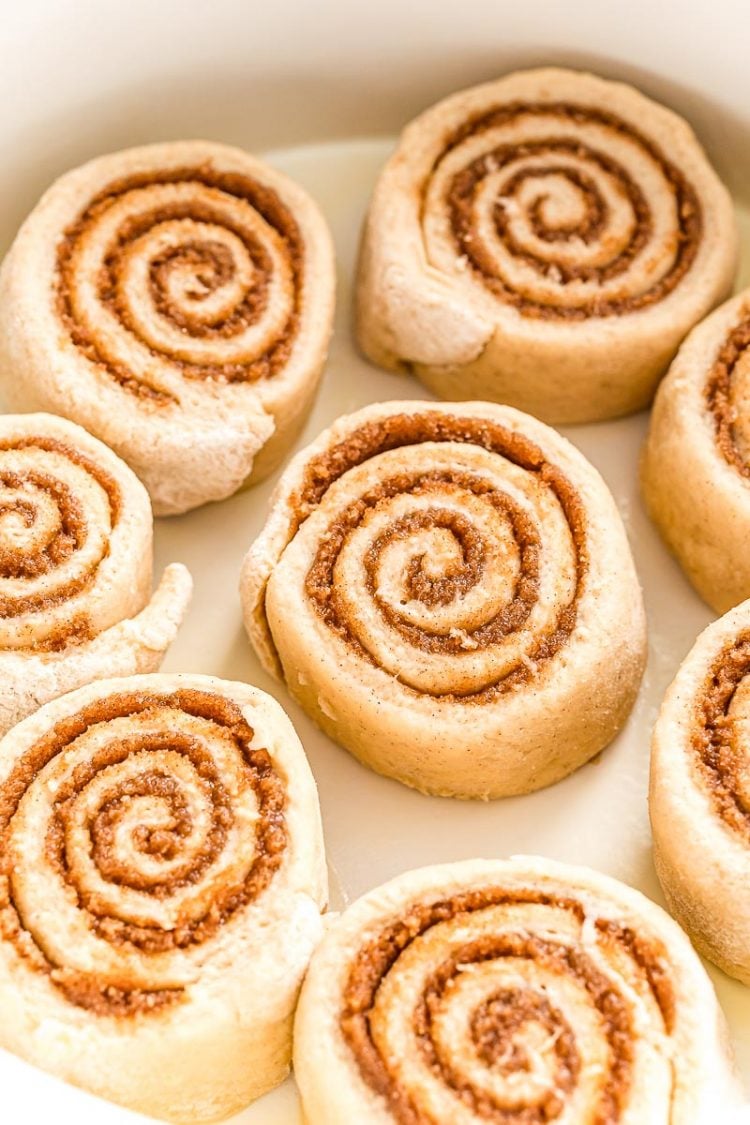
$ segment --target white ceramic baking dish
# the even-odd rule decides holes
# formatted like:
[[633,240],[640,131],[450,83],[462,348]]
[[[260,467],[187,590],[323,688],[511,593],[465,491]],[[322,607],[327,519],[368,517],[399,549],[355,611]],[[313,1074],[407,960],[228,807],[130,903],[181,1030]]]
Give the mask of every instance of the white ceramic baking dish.
[[[504,2],[500,0],[382,0],[377,4],[299,0],[31,0],[12,5],[5,1],[0,32],[0,155],[3,171],[0,247],[5,248],[19,222],[54,175],[98,153],[152,140],[199,136],[230,142],[264,154],[307,186],[323,205],[337,240],[340,286],[337,331],[325,381],[304,441],[338,414],[377,399],[427,396],[418,384],[368,367],[353,351],[349,335],[350,284],[359,223],[374,177],[399,126],[434,99],[455,89],[529,64],[563,63],[630,80],[690,118],[741,207],[750,202],[750,8],[746,1],[636,0],[624,5],[593,0]],[[236,585],[242,555],[261,525],[273,480],[252,491],[157,526],[157,565],[179,558],[189,565],[198,581],[194,607],[164,667],[247,680],[272,691],[289,710],[308,752],[320,787],[336,906],[408,867],[471,856],[535,853],[598,867],[661,899],[651,863],[646,797],[649,734],[660,697],[697,633],[711,618],[667,555],[644,514],[636,489],[636,462],[647,418],[640,415],[620,422],[565,430],[605,475],[624,515],[642,578],[650,621],[651,657],[642,693],[627,728],[599,760],[548,791],[482,806],[423,797],[368,772],[323,737],[261,670],[242,633]],[[55,1121],[59,1125],[122,1125],[137,1118],[72,1089],[0,1052],[3,1123]],[[750,992],[711,969],[729,1020],[741,1068],[750,1078]],[[301,1119],[292,1082],[234,1119],[247,1125],[291,1125]],[[750,240],[746,237],[742,280],[750,283]]]

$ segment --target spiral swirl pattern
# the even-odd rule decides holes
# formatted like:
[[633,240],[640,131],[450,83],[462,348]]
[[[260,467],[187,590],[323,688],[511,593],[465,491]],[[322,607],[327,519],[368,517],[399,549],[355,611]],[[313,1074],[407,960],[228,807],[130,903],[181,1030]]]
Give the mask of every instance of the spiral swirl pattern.
[[[401,1125],[469,1124],[480,1121],[534,1125],[549,1122],[604,1125],[641,1120],[671,1122],[680,1120],[678,1091],[686,1076],[676,1055],[689,1025],[679,994],[685,949],[673,951],[666,927],[656,924],[645,901],[642,916],[627,908],[592,874],[556,868],[557,878],[540,879],[541,860],[500,864],[478,863],[412,873],[359,901],[314,959],[298,1018],[296,1066],[309,1121],[338,1123],[357,1107],[359,1121],[390,1120]],[[313,1080],[313,1035],[320,1036],[322,1050],[343,1052],[349,1072],[347,1094],[323,1096]],[[328,1004],[324,1015],[312,1010],[311,1002]],[[696,979],[702,971],[687,947]],[[339,1073],[329,1076],[329,1084],[343,1081]],[[451,889],[440,892],[440,874]],[[692,1111],[703,1101],[694,1092]],[[487,869],[484,884],[478,876],[479,868]]]
[[[130,581],[128,557],[111,558],[112,534],[124,517],[121,484],[105,467],[59,437],[24,432],[9,440],[0,438],[0,635],[3,649],[58,650],[90,636],[94,626],[87,611],[106,559],[107,571],[121,569],[121,582]],[[116,535],[114,540],[125,555],[126,543]],[[5,421],[6,431],[15,424]]]
[[648,137],[613,113],[574,103],[510,102],[469,119],[449,139],[425,186],[424,235],[429,257],[443,270],[466,269],[497,298],[531,317],[585,318],[618,315],[645,308],[669,295],[693,265],[702,234],[702,207],[693,185]]
[[4,415],[0,420],[0,664],[4,688],[0,702],[0,734],[49,700],[103,676],[156,670],[179,627],[191,595],[192,579],[181,563],[168,566],[152,595],[152,515],[146,491],[122,460],[83,429],[60,418],[40,413],[20,416]]
[[194,975],[191,964],[198,948],[267,889],[283,860],[287,841],[284,781],[236,703],[221,695],[192,688],[168,693],[124,690],[96,700],[54,725],[17,760],[0,788],[0,933],[35,970],[43,972],[71,1003],[101,1014],[127,1014],[177,1002]]
[[121,455],[147,486],[157,515],[175,514],[226,496],[271,471],[293,442],[309,411],[325,359],[332,325],[335,278],[332,244],[324,218],[301,186],[243,151],[208,142],[192,141],[148,146],[102,156],[60,177],[28,216],[0,270],[0,376],[6,401],[20,411],[42,408],[80,423]]
[[[480,702],[530,679],[563,646],[573,630],[588,563],[586,516],[578,493],[558,467],[546,461],[538,446],[498,424],[427,412],[420,415],[394,415],[384,423],[365,426],[345,442],[312,461],[307,470],[309,485],[301,497],[303,512],[325,485],[353,470],[359,495],[329,525],[306,577],[306,593],[320,618],[362,657],[396,675],[414,691]],[[408,473],[380,474],[381,461],[357,473],[357,467],[394,447],[410,450]],[[467,469],[457,468],[453,443],[470,447],[462,452]],[[448,445],[444,454],[433,449],[433,443]]]
[[327,883],[316,787],[294,728],[276,702],[255,688],[206,676],[160,674],[122,677],[88,685],[46,705],[0,740],[0,1047],[105,1098],[165,1121],[213,1121],[236,1113],[287,1077],[291,1055],[292,1018],[302,978],[321,933]]
[[61,316],[76,346],[128,391],[160,401],[174,397],[174,378],[209,379],[222,383],[272,378],[287,361],[298,328],[304,255],[302,234],[290,210],[272,188],[247,175],[220,172],[209,165],[136,175],[104,185],[64,235],[58,251],[57,292]]
[[690,128],[682,119],[629,87],[572,71],[549,69],[514,74],[446,98],[410,123],[381,174],[368,213],[358,275],[357,328],[361,348],[376,363],[413,372],[444,399],[485,399],[514,405],[552,423],[586,422],[617,416],[645,407],[686,333],[729,294],[736,269],[738,240],[730,197],[716,177]]
[[[476,404],[427,409],[423,404],[395,403],[372,408],[342,420],[299,457],[287,473],[266,530],[248,554],[242,577],[246,625],[259,653],[330,733],[366,760],[383,740],[385,717],[392,719],[394,744],[407,762],[411,720],[430,715],[462,729],[456,747],[472,739],[466,725],[476,723],[473,746],[486,745],[506,707],[514,710],[526,693],[543,693],[572,661],[601,593],[604,554],[626,544],[606,490],[581,460],[552,431],[513,411]],[[613,707],[621,715],[641,668],[640,599],[618,562],[623,581],[618,617],[626,604],[624,693]],[[375,767],[426,786],[390,758]],[[427,732],[414,729],[414,753],[425,764]],[[347,709],[358,699],[355,740],[350,742]],[[441,752],[431,747],[429,757],[437,770]],[[593,666],[569,690],[577,694]]]
[[[341,1020],[343,1033],[368,1083],[396,1107],[395,1121],[428,1125],[444,1119],[435,1100],[429,1112],[431,1075],[425,1082],[407,1076],[411,1059],[402,1062],[407,1045],[397,1033],[398,1022],[411,1007],[402,982],[414,962],[419,963],[419,982],[409,980],[409,993],[420,989],[407,1033],[440,1085],[456,1090],[476,1118],[503,1121],[551,1122],[571,1113],[571,1102],[601,1121],[617,1121],[633,1077],[633,1024],[627,996],[613,975],[605,974],[597,960],[572,943],[545,936],[571,921],[583,924],[582,904],[537,894],[514,894],[501,888],[488,888],[486,892],[447,900],[414,911],[361,950],[348,981]],[[668,1034],[672,1012],[664,950],[649,947],[623,928],[598,918],[594,923],[597,938],[634,963],[633,968],[650,990]],[[544,936],[530,935],[524,927],[503,926],[502,913],[512,916],[514,908],[532,915]],[[561,979],[569,983],[567,1014],[549,998],[566,995]],[[459,942],[451,941],[450,919],[458,915],[461,921]],[[600,1039],[588,1042],[591,1024],[598,1025]],[[593,1082],[590,1074],[600,1060],[606,1062]]]

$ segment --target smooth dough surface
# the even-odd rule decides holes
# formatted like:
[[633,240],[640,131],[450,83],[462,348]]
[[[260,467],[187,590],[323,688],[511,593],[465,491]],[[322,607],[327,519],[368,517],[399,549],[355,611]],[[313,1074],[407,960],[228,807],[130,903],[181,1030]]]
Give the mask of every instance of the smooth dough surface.
[[116,450],[146,484],[157,515],[175,514],[228,495],[272,472],[296,438],[310,409],[326,355],[332,324],[335,282],[333,250],[326,222],[306,192],[287,177],[243,151],[207,141],[186,141],[140,147],[102,156],[62,176],[43,197],[23,225],[0,271],[0,393],[11,410],[49,410],[77,421]]
[[234,1113],[285,1079],[290,1063],[293,1013],[301,980],[321,932],[327,885],[317,791],[302,748],[289,719],[271,697],[249,685],[189,674],[160,674],[110,680],[85,687],[49,704],[5,736],[0,749],[0,1045],[60,1077],[129,1108],[175,1123],[215,1121]]
[[169,564],[152,595],[153,549],[153,519],[147,492],[128,466],[108,448],[77,425],[49,414],[0,415],[0,672],[3,688],[0,698],[0,735],[45,702],[95,679],[157,670],[183,619],[192,593],[192,579],[183,564]]
[[720,1107],[723,1121],[732,1122],[740,1100],[723,1019],[710,980],[685,935],[665,912],[636,891],[590,870],[526,856],[507,860],[475,860],[412,871],[363,896],[331,927],[315,954],[303,988],[295,1024],[294,1068],[308,1125],[471,1125],[489,1121],[506,1125],[548,1122],[576,1125],[710,1125]]
[[692,331],[680,350],[657,394],[641,468],[642,491],[650,514],[696,590],[717,613],[722,613],[750,596],[750,291],[745,291],[723,305]]
[[732,976],[750,985],[750,827],[748,778],[750,774],[750,601],[746,601],[709,626],[699,637],[668,690],[653,732],[649,802],[656,867],[671,911],[693,939],[699,951]]
[[618,416],[645,408],[686,333],[731,292],[737,264],[738,239],[731,201],[686,121],[631,87],[579,72],[551,68],[521,72],[457,93],[427,110],[406,127],[374,190],[362,240],[357,286],[357,335],[364,354],[381,366],[411,371],[443,399],[487,399],[511,404],[552,423],[579,423]]
[[604,748],[625,722],[640,683],[645,654],[645,625],[642,599],[625,532],[613,500],[599,474],[572,445],[548,427],[515,410],[487,403],[437,404],[398,401],[371,406],[339,420],[292,460],[276,488],[266,526],[246,557],[240,582],[246,627],[258,655],[325,732],[374,769],[428,793],[485,799],[525,792],[559,780]]

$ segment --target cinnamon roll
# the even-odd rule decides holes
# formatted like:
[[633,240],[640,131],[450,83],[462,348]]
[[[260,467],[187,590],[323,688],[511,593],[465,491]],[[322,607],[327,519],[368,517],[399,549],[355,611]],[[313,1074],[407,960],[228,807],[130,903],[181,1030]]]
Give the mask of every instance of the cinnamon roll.
[[48,415],[0,415],[0,674],[4,686],[0,697],[0,734],[56,696],[101,677],[157,670],[183,619],[192,590],[191,576],[182,564],[168,565],[156,591],[152,596],[152,517],[148,494],[132,472],[113,452],[74,423]]
[[333,926],[315,953],[303,988],[295,1025],[294,1071],[309,1125],[468,1125],[481,1122],[526,1125],[556,1122],[580,1125],[701,1125],[715,1120],[718,1105],[727,1119],[740,1100],[722,1018],[709,978],[685,936],[662,910],[636,891],[592,871],[519,856],[509,861],[472,861],[411,871],[357,900]]
[[146,483],[157,515],[177,513],[230,495],[245,482],[255,482],[273,470],[295,439],[309,411],[324,361],[332,324],[335,279],[331,241],[324,219],[308,195],[288,178],[238,149],[194,140],[149,146],[103,156],[65,175],[51,187],[23,225],[0,271],[0,388],[11,409],[46,409],[78,421],[117,451]]
[[642,491],[653,520],[699,594],[720,614],[750,596],[750,558],[747,547],[750,536],[750,289],[724,304],[693,331],[682,346],[656,398],[642,464]]
[[292,461],[280,480],[265,528],[245,559],[241,583],[246,629],[265,668],[284,679],[289,690],[324,731],[374,769],[429,793],[486,798],[525,792],[557,781],[602,749],[625,723],[641,678],[645,653],[644,612],[627,539],[611,495],[595,470],[571,444],[543,424],[510,408],[483,403],[439,404],[392,402],[369,407],[339,420]]
[[92,684],[49,704],[0,741],[0,1044],[38,1066],[110,1100],[170,1122],[211,1121],[236,1111],[283,1079],[289,1069],[293,1013],[302,976],[322,930],[321,912],[326,900],[326,874],[315,784],[292,725],[272,698],[246,685],[195,675],[149,675]]
[[645,407],[684,336],[711,308],[729,295],[736,271],[738,240],[731,202],[689,126],[680,118],[628,86],[568,70],[545,69],[516,73],[449,97],[415,119],[406,129],[376,186],[365,226],[358,278],[357,332],[362,351],[378,365],[413,372],[434,392],[447,399],[481,398],[510,403],[554,423],[586,422],[625,414]]
[[750,749],[750,602],[746,601],[709,626],[700,636],[680,668],[664,699],[654,730],[651,756],[650,809],[656,868],[672,913],[693,939],[699,951],[731,975],[750,985],[750,800],[748,796]]

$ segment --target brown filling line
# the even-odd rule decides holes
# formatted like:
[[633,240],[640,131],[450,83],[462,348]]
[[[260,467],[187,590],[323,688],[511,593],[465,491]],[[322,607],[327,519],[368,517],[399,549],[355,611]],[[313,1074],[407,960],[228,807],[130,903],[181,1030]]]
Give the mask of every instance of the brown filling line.
[[[497,1060],[503,1058],[502,1072],[524,1067],[523,1051],[512,1042],[515,1031],[528,1019],[552,1027],[557,1036],[554,1049],[557,1082],[537,1106],[504,1107],[487,1092],[476,1088],[457,1070],[433,1035],[433,1023],[446,995],[465,966],[507,957],[534,960],[556,975],[572,975],[588,995],[599,1016],[610,1054],[610,1066],[599,1096],[594,1125],[616,1125],[626,1107],[634,1061],[634,1033],[628,1001],[583,951],[528,933],[487,934],[453,951],[427,979],[426,987],[412,1015],[412,1028],[423,1058],[438,1079],[481,1119],[517,1125],[541,1125],[564,1113],[566,1096],[574,1090],[582,1064],[571,1028],[546,997],[532,990],[499,992],[487,998],[472,1016],[471,1033],[478,1054],[491,1069],[497,1069]],[[374,1041],[371,1025],[379,988],[404,951],[432,926],[497,905],[535,904],[570,911],[582,924],[586,915],[580,902],[533,890],[521,891],[493,887],[470,891],[434,903],[416,904],[361,948],[354,959],[344,990],[340,1029],[366,1084],[383,1098],[398,1125],[440,1125],[394,1074],[394,1061],[383,1054]],[[665,951],[634,934],[631,929],[606,919],[597,919],[596,928],[607,940],[618,942],[637,965],[654,996],[668,1034],[673,1028],[674,1000]]]
[[[656,144],[611,112],[564,102],[540,103],[512,102],[471,118],[446,139],[445,148],[433,166],[432,175],[449,153],[469,138],[525,116],[534,117],[554,116],[571,125],[597,124],[614,131],[640,147],[657,166],[674,193],[678,227],[674,259],[668,272],[643,293],[596,299],[573,307],[542,303],[532,292],[510,288],[498,273],[490,251],[483,245],[474,222],[474,201],[478,187],[487,175],[515,160],[530,156],[549,155],[553,162],[550,167],[521,171],[511,179],[493,211],[498,236],[505,241],[508,251],[544,275],[552,273],[562,285],[577,280],[603,282],[624,272],[647,245],[652,232],[651,210],[642,192],[619,162],[572,137],[553,137],[523,144],[500,146],[475,160],[453,178],[446,200],[459,253],[465,257],[476,276],[499,298],[526,316],[547,319],[576,319],[621,315],[651,306],[667,297],[686,275],[695,260],[704,230],[701,203],[693,186]],[[550,243],[580,238],[588,242],[600,234],[608,211],[593,182],[577,170],[553,163],[559,154],[575,156],[595,164],[616,180],[632,207],[635,220],[633,233],[622,253],[605,267],[575,266],[565,262],[548,262],[517,244],[511,233],[502,200],[510,198],[529,176],[565,175],[582,193],[586,217],[581,225],[544,230],[539,199],[530,216],[533,232]]]
[[[65,231],[58,248],[56,297],[58,312],[73,343],[83,354],[127,391],[158,405],[170,404],[172,396],[131,371],[106,350],[105,342],[94,337],[85,325],[78,322],[72,305],[73,264],[77,247],[85,241],[90,227],[116,202],[133,190],[170,183],[196,183],[248,202],[283,239],[292,276],[293,306],[288,322],[267,352],[250,363],[192,363],[170,354],[165,358],[187,378],[220,382],[253,382],[271,378],[287,365],[296,337],[300,319],[304,263],[304,245],[301,232],[292,214],[274,190],[244,174],[219,171],[208,162],[198,167],[130,175],[112,183],[95,196],[76,222]],[[192,264],[199,267],[195,301],[227,281],[233,268],[225,247],[209,239],[170,250],[151,263],[149,283],[150,297],[161,316],[170,321],[187,336],[228,339],[256,321],[266,307],[272,266],[270,256],[258,241],[204,204],[164,206],[124,222],[97,281],[98,296],[129,332],[139,336],[118,294],[123,263],[133,242],[159,223],[185,218],[217,224],[229,230],[242,241],[255,267],[254,286],[240,305],[227,317],[211,327],[188,315],[185,309],[177,310],[168,297],[167,281],[171,268]],[[164,359],[160,352],[148,347],[155,360]]]
[[750,633],[740,636],[719,655],[708,672],[702,695],[695,703],[696,721],[692,741],[699,771],[710,793],[714,805],[722,820],[732,829],[750,840],[750,813],[741,796],[739,772],[743,766],[737,755],[729,712],[737,690],[742,682],[750,673]]
[[[49,493],[59,510],[61,525],[59,533],[35,556],[6,544],[0,545],[0,575],[5,578],[32,579],[49,573],[69,560],[75,551],[81,548],[88,534],[86,514],[79,500],[65,483],[48,473],[34,469],[12,472],[0,469],[0,485],[21,492],[27,487]],[[119,484],[106,470],[78,450],[57,439],[31,435],[0,443],[0,452],[28,449],[54,453],[81,467],[101,487],[108,499],[111,528],[115,527],[121,516],[122,500]],[[0,619],[10,619],[30,613],[42,612],[62,604],[89,587],[100,564],[96,562],[53,591],[15,597],[0,595]],[[92,637],[90,625],[85,617],[79,614],[62,623],[47,637],[33,646],[36,651],[60,651],[70,644],[82,643]],[[0,516],[12,511],[21,515],[27,527],[33,527],[36,512],[32,500],[17,496],[13,501],[0,503]]]
[[706,399],[708,408],[714,419],[717,446],[727,463],[735,468],[743,477],[750,478],[750,465],[743,455],[735,439],[734,426],[734,409],[731,402],[732,382],[737,365],[750,347],[750,318],[741,320],[731,331],[722,346],[710,373],[706,387]]
[[[382,421],[365,424],[345,440],[311,461],[295,506],[297,514],[292,536],[321,500],[335,480],[380,452],[428,442],[466,442],[486,449],[533,473],[552,491],[567,519],[576,552],[576,586],[572,602],[562,607],[552,628],[542,636],[529,656],[498,681],[477,692],[454,697],[479,703],[531,680],[536,666],[552,658],[565,644],[576,626],[578,601],[588,568],[585,510],[577,491],[558,468],[546,461],[540,449],[524,436],[489,421],[428,412],[418,415],[398,414]],[[465,488],[484,496],[507,516],[519,546],[520,572],[512,601],[491,620],[468,634],[472,649],[490,646],[522,626],[533,609],[539,590],[540,544],[538,534],[528,517],[506,496],[471,475],[458,471],[400,475],[380,482],[350,506],[329,526],[306,578],[306,593],[324,622],[365,659],[377,663],[353,634],[335,594],[333,571],[342,547],[368,511],[383,500],[402,492],[422,493],[432,491],[438,496],[444,487]],[[464,547],[463,563],[456,574],[432,586],[422,573],[420,560],[415,560],[407,580],[415,597],[421,596],[426,604],[444,604],[482,579],[483,555],[475,533],[453,513],[437,510],[432,525],[450,527]],[[399,620],[393,609],[374,597],[388,623],[417,648],[430,652],[459,653],[466,649],[461,637],[439,637]],[[379,556],[390,541],[410,533],[414,521],[427,525],[431,518],[424,513],[393,525],[372,545],[365,565],[369,592],[373,597]],[[449,693],[441,698],[455,698]]]
[[69,1001],[98,1015],[129,1016],[180,1000],[182,989],[143,990],[123,978],[114,983],[54,964],[27,929],[13,895],[8,843],[13,819],[23,797],[40,770],[91,727],[122,717],[141,715],[147,717],[166,707],[211,721],[234,740],[244,760],[246,783],[253,788],[259,805],[255,858],[243,882],[221,887],[200,919],[186,920],[170,931],[109,916],[107,907],[72,884],[66,853],[66,824],[76,797],[102,770],[125,760],[133,752],[166,750],[182,754],[191,761],[213,811],[212,826],[203,847],[191,863],[178,868],[171,878],[152,884],[121,866],[114,847],[114,826],[124,805],[134,796],[155,795],[168,802],[173,820],[172,828],[152,832],[144,828],[134,842],[145,854],[173,857],[192,827],[189,811],[172,777],[157,764],[137,777],[112,786],[89,826],[93,846],[92,855],[102,876],[115,886],[131,887],[162,900],[179,888],[198,883],[224,846],[232,818],[230,800],[219,773],[199,738],[168,730],[138,734],[105,746],[89,761],[81,764],[68,782],[56,794],[46,839],[47,856],[76,897],[94,933],[114,945],[128,946],[148,954],[188,948],[209,940],[219,929],[266,890],[283,861],[288,839],[285,821],[286,788],[267,751],[252,748],[254,733],[236,704],[222,696],[186,688],[165,696],[146,692],[124,693],[94,701],[75,715],[61,721],[24,754],[0,789],[0,937],[10,942],[29,966],[47,975]]

